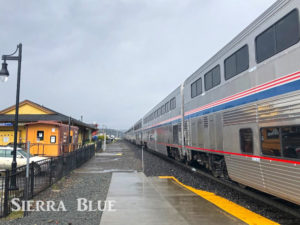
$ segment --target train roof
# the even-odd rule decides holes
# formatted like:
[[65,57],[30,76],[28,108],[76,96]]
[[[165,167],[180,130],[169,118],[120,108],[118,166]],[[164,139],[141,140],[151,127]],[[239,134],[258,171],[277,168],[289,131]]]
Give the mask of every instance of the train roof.
[[162,100],[148,111],[143,117],[144,118],[149,115],[163,105],[161,104],[163,103],[170,100],[171,98],[175,97],[177,92],[181,90],[180,89],[181,85],[180,85],[175,89],[168,95]]
[[218,60],[225,55],[228,51],[234,47],[242,41],[252,32],[259,26],[284,6],[294,0],[278,0],[272,5],[264,12],[249,25],[243,30],[234,38],[226,45],[214,55],[184,81],[184,83],[186,83],[190,80],[197,76],[208,69]]

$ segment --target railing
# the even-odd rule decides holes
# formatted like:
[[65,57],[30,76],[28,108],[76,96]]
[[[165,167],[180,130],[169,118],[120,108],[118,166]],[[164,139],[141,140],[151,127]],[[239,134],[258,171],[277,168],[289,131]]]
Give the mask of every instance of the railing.
[[[85,146],[84,146],[69,153],[56,157],[49,158],[41,161],[35,162],[30,163],[29,169],[28,190],[27,192],[25,191],[26,187],[26,166],[18,167],[16,173],[13,174],[11,170],[5,170],[1,172],[0,181],[0,217],[4,217],[10,214],[12,207],[11,199],[17,198],[21,201],[25,199],[26,193],[28,193],[27,200],[32,198],[42,191],[46,189],[56,182],[64,176],[68,174],[73,170],[79,167],[84,163],[94,156],[96,150],[100,150],[102,144],[98,142],[97,143]],[[17,189],[11,189],[11,180],[14,176],[16,179]]]

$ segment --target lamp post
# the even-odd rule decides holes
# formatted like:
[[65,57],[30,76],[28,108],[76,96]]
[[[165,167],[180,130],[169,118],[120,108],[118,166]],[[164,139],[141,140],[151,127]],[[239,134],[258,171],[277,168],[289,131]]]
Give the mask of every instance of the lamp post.
[[11,166],[11,170],[12,172],[10,189],[15,190],[13,189],[17,189],[16,180],[16,175],[17,163],[16,159],[17,143],[18,123],[19,111],[19,106],[20,86],[21,70],[22,50],[22,44],[20,43],[17,47],[16,51],[13,53],[9,55],[2,55],[2,59],[4,62],[2,63],[2,67],[0,72],[0,76],[2,79],[2,81],[6,82],[8,78],[9,74],[8,70],[7,69],[7,65],[6,61],[18,61],[17,80],[16,101],[15,112],[14,133],[14,142],[12,156],[13,154],[13,160]]

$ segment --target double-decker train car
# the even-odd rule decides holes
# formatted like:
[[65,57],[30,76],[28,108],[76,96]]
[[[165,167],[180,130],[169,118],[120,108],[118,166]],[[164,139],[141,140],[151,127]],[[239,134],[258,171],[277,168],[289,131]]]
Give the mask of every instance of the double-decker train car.
[[195,163],[208,169],[216,176],[228,178],[243,185],[251,187],[300,205],[300,59],[300,23],[299,18],[300,0],[279,0],[188,78],[167,97],[149,112],[138,122],[142,126],[137,130],[132,129],[125,133],[125,138],[131,137],[134,142],[178,160],[190,163]]

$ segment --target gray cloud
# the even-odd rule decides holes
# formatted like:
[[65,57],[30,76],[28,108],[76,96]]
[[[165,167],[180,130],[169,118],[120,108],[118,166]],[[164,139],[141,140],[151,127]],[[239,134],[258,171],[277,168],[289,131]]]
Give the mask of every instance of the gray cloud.
[[[83,115],[86,122],[96,122],[115,128],[127,128],[168,94],[215,53],[272,4],[276,0],[253,1],[225,0],[200,1],[196,0],[95,0],[53,1],[14,0],[2,2],[5,7],[0,8],[0,25],[2,29],[0,37],[0,55],[12,52],[18,43],[22,41],[24,48],[22,75],[21,99],[29,99],[76,118]],[[16,66],[15,62],[9,62],[10,78],[7,84],[0,83],[0,109],[15,104]]]

